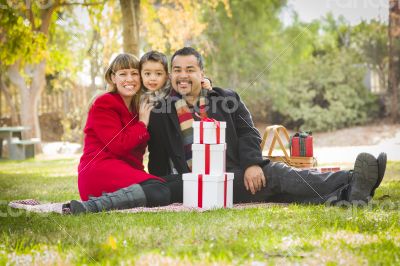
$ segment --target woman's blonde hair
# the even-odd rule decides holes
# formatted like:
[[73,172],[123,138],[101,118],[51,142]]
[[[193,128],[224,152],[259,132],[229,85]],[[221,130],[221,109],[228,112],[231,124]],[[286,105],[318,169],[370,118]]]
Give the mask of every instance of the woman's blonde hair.
[[[105,73],[105,79],[108,84],[108,88],[107,88],[109,92],[117,92],[117,88],[116,86],[112,81],[112,75],[116,75],[115,74],[118,70],[127,69],[135,69],[139,70],[139,61],[137,57],[131,54],[127,53],[123,53],[116,56],[107,69]],[[137,90],[139,91],[136,93],[132,99],[132,106],[133,110],[137,112],[139,109],[140,100],[141,94],[141,90]]]

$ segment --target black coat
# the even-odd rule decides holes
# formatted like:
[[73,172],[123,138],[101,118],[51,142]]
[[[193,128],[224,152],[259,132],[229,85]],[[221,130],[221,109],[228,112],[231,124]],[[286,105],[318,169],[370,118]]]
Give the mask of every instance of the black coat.
[[[236,92],[214,87],[207,95],[208,102],[207,107],[207,111],[208,117],[213,118],[219,121],[225,121],[227,126],[226,129],[227,156],[226,166],[228,172],[238,168],[244,171],[247,167],[257,164],[261,166],[265,165],[269,161],[263,160],[260,147],[261,139],[259,131],[255,128],[250,113]],[[186,163],[184,154],[182,136],[180,127],[174,103],[176,101],[166,101],[158,104],[151,114],[148,129],[151,136],[148,144],[149,152],[149,160],[148,169],[151,174],[158,176],[165,176],[171,174],[171,169],[169,162],[170,158],[179,174],[190,172]]]

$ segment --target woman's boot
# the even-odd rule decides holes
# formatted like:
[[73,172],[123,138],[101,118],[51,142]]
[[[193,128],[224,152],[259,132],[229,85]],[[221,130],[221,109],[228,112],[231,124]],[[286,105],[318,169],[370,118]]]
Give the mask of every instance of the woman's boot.
[[125,209],[137,207],[142,207],[146,206],[146,197],[141,185],[135,184],[130,186],[116,191],[111,193],[105,193],[99,197],[89,197],[88,201],[81,202],[81,201],[72,200],[70,204],[70,209],[72,214],[77,214],[91,212],[98,212],[119,209]]

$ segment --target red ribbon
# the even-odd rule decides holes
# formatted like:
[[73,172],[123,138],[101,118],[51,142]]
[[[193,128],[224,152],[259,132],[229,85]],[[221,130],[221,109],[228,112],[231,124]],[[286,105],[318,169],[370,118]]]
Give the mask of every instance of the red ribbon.
[[226,208],[227,200],[227,174],[225,174],[224,185],[224,208]]
[[220,144],[220,122],[212,118],[205,117],[201,118],[197,113],[195,113],[196,116],[202,119],[200,121],[200,144],[203,144],[204,140],[203,141],[204,133],[203,122],[213,122],[216,126],[216,140],[217,144]]
[[226,170],[226,151],[224,148],[223,156],[224,160],[223,158],[223,172],[227,171]]
[[220,126],[219,121],[216,128],[216,140],[217,144],[220,144]]
[[210,144],[205,144],[205,174],[208,175],[210,174]]
[[[202,204],[203,188],[203,178],[202,174],[199,174],[198,177],[198,207],[201,208],[202,208]],[[228,207],[227,206],[227,174],[225,174],[224,183],[224,208]]]
[[204,140],[203,142],[204,131],[203,127],[203,123],[204,122],[200,121],[200,144],[203,144]]
[[202,174],[199,174],[198,177],[198,207],[201,208],[202,208],[202,200],[203,188],[202,184],[203,186]]

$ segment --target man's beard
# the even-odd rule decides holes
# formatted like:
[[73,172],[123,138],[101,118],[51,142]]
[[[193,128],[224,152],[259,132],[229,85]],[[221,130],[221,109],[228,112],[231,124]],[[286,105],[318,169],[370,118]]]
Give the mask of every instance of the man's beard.
[[[176,88],[175,90],[180,94],[183,96],[187,96],[188,95],[193,91],[193,82],[191,80],[183,81],[177,80],[175,84]],[[187,83],[187,86],[184,88],[179,88],[181,83]]]

